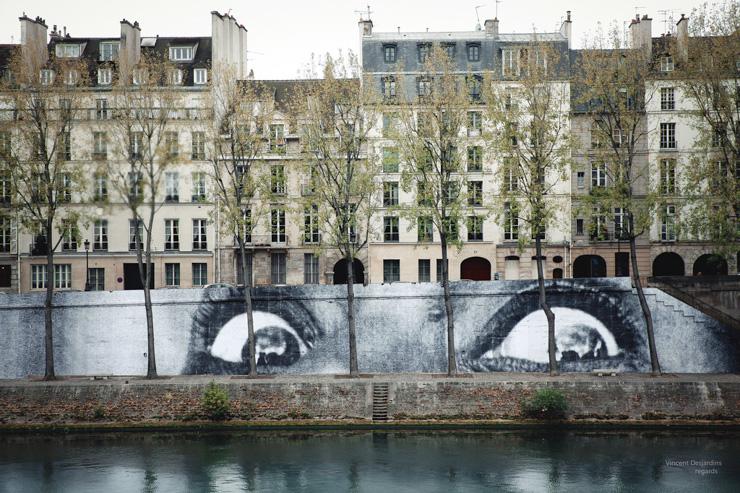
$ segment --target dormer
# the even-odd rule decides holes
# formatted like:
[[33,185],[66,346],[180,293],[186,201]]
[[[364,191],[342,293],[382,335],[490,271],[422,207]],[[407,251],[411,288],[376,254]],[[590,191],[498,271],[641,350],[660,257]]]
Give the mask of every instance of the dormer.
[[55,46],[55,54],[57,58],[79,58],[83,52],[85,47],[85,43],[57,43]]
[[193,60],[195,55],[195,52],[197,48],[197,43],[194,45],[173,45],[169,47],[169,60],[175,62],[189,62]]
[[118,55],[120,48],[120,41],[114,40],[116,41],[110,40],[112,41],[101,41],[99,45],[99,61],[115,61],[118,59]]

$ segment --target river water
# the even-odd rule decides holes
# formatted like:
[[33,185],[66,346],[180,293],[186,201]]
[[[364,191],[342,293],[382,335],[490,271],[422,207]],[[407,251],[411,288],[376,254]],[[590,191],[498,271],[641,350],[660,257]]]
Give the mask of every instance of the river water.
[[740,432],[703,432],[678,430],[671,432],[653,432],[431,431],[219,432],[197,433],[130,433],[0,436],[0,492],[73,492],[77,493],[241,491],[290,492],[355,492],[548,491],[586,492],[605,491],[645,491],[740,492]]

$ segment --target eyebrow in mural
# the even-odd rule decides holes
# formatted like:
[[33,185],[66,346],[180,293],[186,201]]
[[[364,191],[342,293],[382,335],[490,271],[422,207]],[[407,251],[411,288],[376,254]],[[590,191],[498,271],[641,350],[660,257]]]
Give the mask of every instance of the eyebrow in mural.
[[[556,340],[559,369],[566,372],[587,371],[597,368],[612,368],[621,371],[645,371],[649,369],[639,310],[634,301],[620,292],[599,290],[584,284],[575,283],[567,287],[552,286],[548,291],[548,299],[556,317]],[[501,307],[483,326],[472,345],[461,353],[461,365],[466,371],[480,372],[503,371],[548,371],[547,338],[547,321],[539,305],[537,285],[533,283],[520,291]]]
[[[204,290],[203,300],[193,317],[190,342],[187,359],[183,373],[188,374],[246,374],[248,367],[247,322],[243,304],[243,288],[221,287],[211,287]],[[267,297],[253,299],[253,313],[258,373],[280,373],[298,361],[313,348],[316,341],[323,336],[323,331],[310,311],[298,300]],[[268,295],[272,292],[266,289]]]

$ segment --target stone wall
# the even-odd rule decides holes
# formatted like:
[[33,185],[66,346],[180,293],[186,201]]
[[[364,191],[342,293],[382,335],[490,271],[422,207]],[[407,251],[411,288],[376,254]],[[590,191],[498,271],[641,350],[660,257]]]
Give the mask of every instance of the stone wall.
[[[621,372],[642,372],[650,370],[643,316],[628,279],[567,279],[548,282],[548,297],[556,317],[556,335],[560,368],[565,372],[587,372],[597,368],[611,368]],[[328,374],[348,372],[348,344],[346,314],[346,286],[307,286],[258,287],[253,290],[259,373],[275,374]],[[531,281],[452,282],[456,353],[461,372],[547,371],[546,320],[538,305],[536,283]],[[369,373],[438,373],[446,371],[446,320],[441,287],[434,283],[359,286],[355,287],[359,371]],[[246,374],[246,318],[243,312],[243,291],[235,288],[205,288],[153,291],[156,358],[160,375],[197,374]],[[143,296],[140,291],[61,292],[54,295],[54,349],[57,375],[145,375],[147,351]],[[656,344],[664,371],[687,373],[731,373],[740,371],[740,334],[658,290],[648,289],[647,293],[655,322]],[[43,374],[43,293],[19,295],[0,295],[0,379]]]

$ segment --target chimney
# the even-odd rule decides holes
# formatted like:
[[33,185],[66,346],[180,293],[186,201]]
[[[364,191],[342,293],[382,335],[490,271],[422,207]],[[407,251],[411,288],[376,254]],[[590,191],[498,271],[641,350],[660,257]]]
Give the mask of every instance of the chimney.
[[38,17],[32,19],[24,15],[18,19],[21,21],[21,43],[26,62],[30,64],[31,73],[36,73],[48,60],[47,35],[47,26],[42,18]]
[[128,20],[124,19],[120,22],[120,45],[118,57],[121,84],[130,82],[131,72],[136,65],[140,62],[141,48],[141,31],[138,22],[131,24]]
[[572,38],[572,30],[571,11],[566,11],[566,18],[563,22],[560,29],[560,33],[567,39],[569,49],[571,48]]
[[640,28],[640,20],[639,15],[632,19],[629,26],[631,49],[638,49],[642,46]]
[[218,71],[217,67],[222,64],[230,66],[235,69],[237,79],[243,80],[248,76],[247,63],[247,29],[242,25],[237,22],[235,18],[228,14],[221,14],[216,11],[212,11],[212,65],[215,70],[214,77],[216,77]]
[[648,15],[644,15],[640,21],[641,39],[642,40],[640,46],[645,52],[647,56],[652,56],[652,19],[647,16]]
[[372,31],[373,25],[372,20],[368,19],[361,19],[358,23],[359,28],[361,36],[372,36]]
[[677,39],[678,57],[681,62],[686,63],[688,60],[688,18],[681,14],[681,17],[677,23]]
[[487,36],[498,37],[499,31],[499,20],[496,18],[492,19],[488,19],[484,21],[485,31]]

